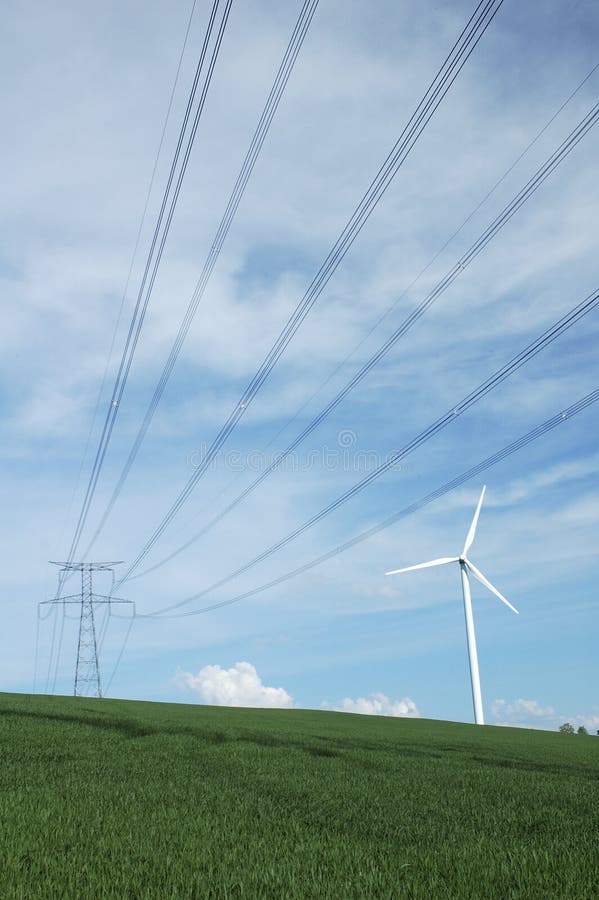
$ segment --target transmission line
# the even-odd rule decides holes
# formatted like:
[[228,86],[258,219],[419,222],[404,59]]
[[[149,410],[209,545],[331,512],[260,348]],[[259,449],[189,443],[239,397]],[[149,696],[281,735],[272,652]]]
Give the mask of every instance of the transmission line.
[[[312,560],[270,581],[235,596],[202,608],[181,613],[162,614],[156,613],[144,614],[136,613],[134,619],[172,619],[199,615],[234,604],[264,592],[303,574],[336,557],[449,493],[453,491],[488,469],[496,465],[586,409],[599,400],[599,387],[565,409],[538,425],[522,436],[435,490],[379,523]],[[107,693],[122,659],[133,624],[131,619],[123,645],[107,686]]]
[[104,527],[119,496],[145,437],[165,389],[199,305],[201,301],[262,147],[318,5],[318,0],[305,0],[287,47],[238,176],[187,309],[143,420],[134,441],[120,476],[98,526],[84,554],[87,555]]
[[[350,352],[341,360],[313,393],[301,404],[290,418],[284,423],[264,446],[263,452],[266,452],[347,364],[424,275],[511,173],[576,95],[589,80],[599,67],[598,62],[579,83],[531,140],[527,144],[503,174],[486,193],[453,233],[445,241],[420,271],[378,318]],[[130,580],[134,580],[154,571],[177,556],[205,534],[216,522],[212,521],[201,529],[187,541],[155,564],[132,576]],[[212,502],[216,502],[232,488],[246,470],[242,469],[222,488],[214,496]],[[177,531],[184,531],[201,513],[196,513],[186,524],[180,527]]]
[[[75,499],[88,452],[108,374],[120,323],[138,249],[156,174],[158,164],[164,141],[185,52],[197,1],[193,0],[181,49],[160,138],[145,198],[144,204],[125,283],[107,357],[103,375],[86,441],[66,517],[68,519]],[[69,572],[62,578],[62,585],[68,580]]]
[[[166,619],[186,617],[198,615],[239,602],[286,582],[334,558],[435,501],[445,495],[457,489],[473,478],[499,463],[599,401],[599,387],[565,409],[538,425],[522,436],[430,493],[363,532],[310,561],[268,582],[230,598],[196,610],[159,616]],[[158,614],[137,614],[137,618],[157,618]]]
[[[169,175],[129,328],[102,432],[81,510],[69,552],[67,563],[73,560],[89,511],[128,377],[172,219],[193,145],[231,8],[232,0],[227,0],[221,17],[193,121],[189,133],[176,180],[175,176],[189,123],[201,75],[216,21],[220,0],[214,0],[201,52]],[[165,217],[170,196],[170,205]],[[171,194],[173,182],[175,186]]]
[[[143,319],[140,313],[141,299],[167,202],[193,105],[213,28],[217,10],[220,0],[215,0],[199,60],[179,137],[152,242],[145,266],[144,275],[135,306],[102,432],[70,549],[67,562],[72,562],[87,518],[118,410],[139,336]],[[178,76],[195,6],[194,1],[172,92],[149,188],[121,306],[120,317],[147,208],[160,151],[163,141]],[[64,584],[68,577],[68,571],[59,577],[56,599],[60,597]],[[56,634],[56,620],[55,616],[50,653],[52,661]],[[196,129],[203,106],[202,101],[194,122]],[[117,322],[109,355],[110,359],[118,326]],[[94,421],[104,384],[103,380],[98,399]],[[144,315],[149,299],[148,294],[142,311]],[[84,453],[85,459],[89,443],[89,438]],[[193,130],[191,142],[196,134]],[[46,689],[50,678],[49,670]],[[171,219],[173,209],[171,205]]]
[[66,610],[64,604],[62,604],[62,613],[56,657],[50,693],[51,691],[52,695],[55,691],[58,675],[64,635],[64,631],[66,619]]
[[38,665],[39,647],[40,625],[40,621],[37,607],[35,611],[36,622],[34,648],[34,663],[33,672],[32,693],[36,694]]
[[269,476],[309,436],[388,353],[481,252],[511,218],[516,213],[599,120],[599,101],[593,107],[515,196],[423,300],[394,331],[391,335],[363,365],[329,403],[324,407],[286,448],[278,454],[261,474],[197,533],[164,558],[135,577],[139,577],[157,569],[191,546],[231,512]]
[[[100,629],[100,633],[98,641],[98,655],[101,657],[103,647],[109,623],[112,613],[111,605],[108,604],[102,624]],[[109,592],[109,596],[114,596],[115,576],[114,570],[111,570],[111,586]]]
[[[89,552],[103,528],[122,489],[145,436],[162,395],[205,289],[242,197],[290,76],[317,7],[319,0],[305,0],[262,114],[227,206],[185,316],[139,431],[119,479],[100,522],[88,546],[85,555]],[[100,646],[104,643],[111,616],[110,608],[102,627]],[[128,630],[125,644],[130,635]],[[124,651],[124,644],[119,659]]]
[[[44,689],[44,693],[47,693],[48,685],[50,681],[54,651],[54,646],[56,637],[57,617],[57,608],[53,611],[55,612],[52,625],[52,632],[48,665]],[[43,618],[48,618],[50,614],[49,614]],[[39,615],[39,605],[38,607],[38,617]]]
[[448,91],[502,4],[503,0],[481,0],[389,154],[327,256],[307,290],[215,439],[174,503],[123,576],[117,587],[130,577],[150,551],[185,502],[256,395],[304,320],[341,261],[353,243]]
[[194,601],[243,574],[287,545],[362,491],[397,463],[436,435],[508,378],[599,305],[599,289],[596,289],[498,370],[460,401],[452,406],[449,410],[400,449],[389,455],[387,460],[297,528],[232,573],[192,596],[163,608],[156,613],[168,612]]
[[[117,658],[112,672],[105,689],[107,695],[122,659],[130,636],[134,621],[139,616],[134,612],[130,619],[129,623],[121,649]],[[126,618],[119,616],[113,616],[116,618]]]

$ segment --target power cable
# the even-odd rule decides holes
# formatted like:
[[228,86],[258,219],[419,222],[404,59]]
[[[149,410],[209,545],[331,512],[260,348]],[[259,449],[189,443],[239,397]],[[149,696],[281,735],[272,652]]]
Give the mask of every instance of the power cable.
[[284,460],[310,435],[389,352],[482,251],[512,217],[530,198],[599,120],[599,101],[591,109],[523,187],[422,301],[395,330],[391,335],[360,368],[328,404],[318,413],[289,445],[275,457],[269,465],[235,498],[200,530],[183,544],[154,565],[132,577],[140,577],[159,568],[195,543],[231,512],[271,474],[279,468]]
[[[199,609],[181,613],[160,616],[161,619],[179,618],[198,615],[231,605],[275,587],[311,570],[350,549],[460,487],[486,470],[496,465],[586,409],[599,400],[599,387],[562,411],[538,425],[522,436],[435,490],[379,523],[329,551],[302,565],[264,584],[230,598]],[[137,614],[137,618],[157,618],[156,614]]]
[[[57,678],[60,656],[61,654],[65,620],[65,606],[62,602],[62,614],[59,634],[58,647],[56,651],[56,659],[54,659],[54,649],[59,615],[58,610],[54,618],[52,631],[51,650],[49,658],[47,675],[45,684],[44,693],[48,693],[48,688],[53,693]],[[59,603],[56,602],[55,606],[58,607]],[[52,675],[52,669],[54,669],[54,673]],[[51,678],[52,683],[50,688]]]
[[[102,652],[104,643],[110,620],[112,616],[110,606],[110,602],[107,605],[102,624],[100,627],[98,643],[98,656],[100,659]],[[109,596],[112,596],[112,592],[111,592]]]
[[58,604],[54,604],[55,612],[56,613],[53,620],[51,641],[47,672],[45,681],[44,694],[48,693],[48,689],[50,682],[54,652],[57,624],[58,613],[56,608]]
[[[166,208],[191,114],[198,85],[214,27],[220,0],[214,0],[206,33],[191,92],[170,171],[136,303],[122,355],[102,433],[68,557],[68,563],[73,559],[87,518],[127,380],[147,310],[151,294],[194,141],[229,16],[232,0],[226,0],[225,7],[218,29],[206,75],[171,199],[160,242],[159,237]],[[152,258],[154,263],[149,279]],[[158,250],[154,258],[154,252],[158,244]]]
[[[300,405],[292,416],[284,423],[264,446],[263,453],[267,451],[312,402],[350,361],[423,276],[490,198],[537,142],[566,107],[592,76],[599,67],[598,62],[568,96],[537,133],[527,144],[503,174],[486,193],[474,208],[401,293],[378,318],[367,332],[344,358],[330,373],[313,393]],[[203,528],[185,544],[181,546],[155,565],[133,576],[131,581],[153,571],[160,566],[174,558],[198,538],[207,532]],[[216,493],[211,502],[215,502],[228,492],[246,470],[242,469],[222,488]],[[176,531],[183,531],[203,513],[200,511],[192,516],[190,520]]]
[[186,312],[144,417],[119,478],[97,528],[84,555],[88,553],[103,529],[121,492],[154,416],[206,288],[263,145],[317,7],[319,0],[305,0],[296,23],[265,105],[226,207]]
[[283,538],[232,573],[192,596],[156,611],[155,614],[167,612],[192,602],[221,587],[257,565],[287,545],[358,494],[401,460],[425,443],[458,418],[463,413],[477,403],[589,313],[599,305],[599,289],[596,289],[503,366],[439,418],[400,449],[390,454],[384,462],[349,489]]
[[[37,605],[37,619],[35,645],[34,662],[34,693],[36,692],[37,684],[37,674],[39,665],[39,623],[47,620],[56,611],[51,604],[45,615],[42,615],[42,605],[40,601]],[[44,692],[47,692],[47,689],[50,677],[51,662],[51,658],[53,654],[53,643],[52,644],[50,654],[50,659],[47,677],[45,683]],[[53,641],[54,643],[55,636],[53,634]],[[55,631],[55,626],[53,630]]]
[[33,683],[32,686],[32,693],[36,694],[38,665],[39,647],[40,620],[39,613],[39,608],[36,604],[35,611],[36,624],[35,633],[34,656]]
[[62,613],[60,629],[53,677],[52,681],[51,692],[54,695],[55,691],[58,674],[63,642],[65,624],[67,616],[65,604],[62,602]]
[[504,0],[481,0],[473,14],[390,152],[299,303],[209,449],[176,500],[121,579],[117,587],[128,579],[150,551],[187,499],[267,378],[368,219],[426,126],[499,9]]
[[[105,695],[107,695],[114,678],[121,662],[129,639],[135,618],[137,618],[137,614],[134,612],[130,619],[130,620],[121,649],[112,672],[105,689]],[[121,616],[114,616],[117,618],[125,618]]]
[[[191,323],[202,297],[215,264],[217,260],[265,139],[317,7],[319,0],[305,0],[257,127],[213,242],[211,248],[182,324],[141,427],[119,480],[99,525],[91,540],[87,553],[101,532],[121,490],[150,424]],[[101,632],[100,649],[104,643],[111,614],[109,609]]]
[[[111,362],[135,261],[139,247],[142,232],[145,222],[150,198],[171,112],[177,86],[197,1],[193,0],[191,11],[189,16],[172,88],[159,142],[146,194],[145,200],[126,279],[114,328],[102,379],[85,445],[66,516],[68,521],[78,489],[92,437]],[[72,573],[67,571],[59,584],[63,586]]]

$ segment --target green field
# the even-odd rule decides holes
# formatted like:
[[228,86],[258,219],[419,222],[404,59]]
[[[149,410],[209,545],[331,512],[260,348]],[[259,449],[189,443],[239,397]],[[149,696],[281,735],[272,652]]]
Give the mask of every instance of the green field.
[[314,711],[224,709],[199,706],[0,694],[0,897],[22,898],[369,898],[596,898],[599,894],[599,738],[418,720],[381,718]]

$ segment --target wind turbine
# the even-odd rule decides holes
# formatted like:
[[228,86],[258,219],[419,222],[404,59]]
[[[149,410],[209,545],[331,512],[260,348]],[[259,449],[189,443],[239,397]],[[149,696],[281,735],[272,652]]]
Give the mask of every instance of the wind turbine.
[[426,568],[452,563],[459,562],[463,595],[473,702],[475,720],[476,724],[484,725],[484,719],[479,670],[472,606],[469,573],[471,574],[517,615],[518,611],[491,583],[467,557],[468,552],[473,544],[481,508],[486,490],[486,484],[482,490],[465,542],[461,555],[457,557],[446,557],[404,568],[389,571],[385,575],[393,575]]

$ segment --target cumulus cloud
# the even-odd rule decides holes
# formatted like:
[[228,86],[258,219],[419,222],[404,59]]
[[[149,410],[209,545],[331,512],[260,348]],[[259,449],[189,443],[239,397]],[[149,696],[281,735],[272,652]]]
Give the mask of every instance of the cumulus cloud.
[[340,711],[360,714],[396,717],[419,717],[420,713],[414,701],[407,697],[397,700],[393,700],[381,692],[374,692],[367,698],[360,697],[355,699],[345,697],[338,706],[332,707],[336,710]]
[[175,685],[181,689],[196,692],[206,704],[221,706],[275,708],[292,708],[294,699],[281,687],[273,687],[264,685],[254,666],[248,662],[237,662],[231,669],[225,669],[218,665],[206,665],[195,675],[178,668],[174,678]]

